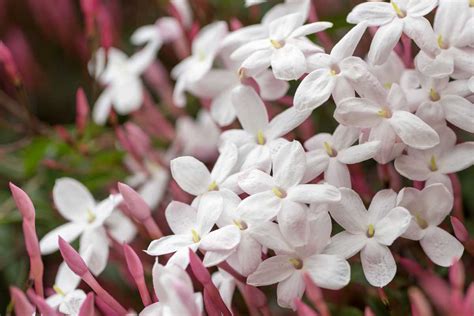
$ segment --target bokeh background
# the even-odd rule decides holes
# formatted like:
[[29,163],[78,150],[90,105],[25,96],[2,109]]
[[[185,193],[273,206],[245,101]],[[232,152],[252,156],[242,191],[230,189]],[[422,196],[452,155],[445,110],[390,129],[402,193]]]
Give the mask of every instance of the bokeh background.
[[[84,183],[99,198],[104,197],[117,181],[123,181],[128,173],[123,163],[124,153],[115,140],[114,130],[112,126],[99,127],[89,122],[83,134],[78,135],[75,126],[75,95],[78,87],[83,87],[92,106],[101,90],[88,74],[87,67],[93,48],[91,41],[84,33],[84,21],[78,0],[0,0],[0,39],[11,51],[22,77],[23,87],[19,89],[13,86],[0,65],[0,316],[4,313],[9,303],[8,290],[9,285],[16,285],[23,288],[28,280],[28,263],[21,230],[21,218],[10,195],[8,187],[9,180],[22,187],[32,197],[37,213],[37,230],[40,237],[46,232],[63,222],[52,205],[51,192],[55,179],[64,176],[73,177]],[[156,19],[167,14],[167,0],[103,0],[112,34],[111,43],[131,55],[135,49],[130,43],[129,38],[133,31],[140,26],[154,23]],[[244,9],[243,0],[191,0],[194,16],[203,25],[215,20],[228,20],[236,16],[245,25],[257,23],[262,13],[278,1],[272,1],[261,6],[262,10]],[[366,296],[367,287],[359,265],[353,265],[353,284],[347,289],[349,297],[336,308],[342,315],[360,315],[366,303],[383,316],[388,311],[373,292]],[[347,14],[357,1],[341,0],[316,0],[316,5],[320,19],[333,22],[335,26],[329,32],[331,38],[337,41],[350,27],[345,21]],[[463,195],[463,212],[468,228],[472,233],[474,226],[474,170],[471,168],[459,174]],[[406,315],[408,304],[404,289],[413,281],[406,277],[394,280],[394,290],[388,289],[394,315]],[[114,284],[119,297],[137,300],[136,294],[126,292],[128,280],[122,278],[118,267],[112,263],[101,277],[103,284]],[[333,130],[335,123],[332,117],[332,108],[328,106],[312,114],[319,131]],[[60,258],[57,254],[44,258],[46,267],[46,284],[51,284]],[[171,48],[165,47],[159,52],[159,58],[169,70],[179,61]],[[367,49],[371,39],[365,38],[356,53],[362,56]],[[193,116],[196,112],[196,106],[191,98],[187,109]],[[156,146],[164,146],[168,144],[158,138],[154,140]],[[447,275],[447,269],[436,268],[440,275]],[[374,170],[374,165],[367,164],[368,170]],[[378,181],[373,173],[367,176]],[[465,140],[469,135],[461,135]],[[158,104],[164,101],[157,99]],[[27,109],[31,116],[26,115]]]

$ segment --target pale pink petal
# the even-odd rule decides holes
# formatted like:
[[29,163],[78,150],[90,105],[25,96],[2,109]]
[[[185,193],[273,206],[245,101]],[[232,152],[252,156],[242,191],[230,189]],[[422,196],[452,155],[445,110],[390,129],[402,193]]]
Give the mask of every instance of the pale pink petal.
[[279,227],[277,223],[272,222],[268,222],[256,226],[249,231],[250,235],[254,238],[263,246],[273,250],[277,253],[293,253],[293,248],[285,240],[281,232]]
[[95,103],[92,115],[94,122],[99,125],[104,125],[106,122],[109,114],[112,107],[112,101],[113,93],[112,89],[108,88],[106,88],[99,97]]
[[306,156],[302,145],[297,140],[283,145],[273,158],[273,177],[278,185],[285,190],[294,186],[300,183],[304,174],[306,166]]
[[341,101],[336,109],[334,113],[334,118],[341,124],[348,126],[358,127],[361,128],[374,127],[379,124],[383,119],[378,113],[382,109],[381,105],[377,104],[370,99],[358,98],[348,98]]
[[298,271],[294,273],[288,278],[278,283],[277,290],[277,301],[279,306],[286,308],[295,308],[294,301],[297,298],[301,298],[303,295],[305,289],[305,285],[302,273]]
[[267,130],[265,131],[265,135],[268,139],[272,139],[272,140],[285,135],[297,127],[301,124],[311,115],[311,111],[306,111],[304,110],[300,111],[295,109],[295,107],[290,107],[277,115],[272,119],[269,125]]
[[202,238],[200,245],[200,248],[211,251],[232,250],[239,244],[241,234],[239,228],[234,225],[229,225],[211,232]]
[[355,26],[348,32],[344,36],[332,49],[330,54],[332,58],[338,62],[350,56],[352,56],[355,50],[367,28],[366,21],[359,23]]
[[234,144],[229,142],[224,144],[220,149],[220,154],[211,172],[211,179],[218,184],[222,183],[232,172],[237,162],[238,158],[238,149]]
[[102,226],[98,228],[85,230],[80,239],[80,246],[79,251],[80,255],[84,258],[87,265],[90,270],[94,275],[98,275],[103,272],[107,265],[109,254],[109,240],[106,231]]
[[318,286],[322,288],[335,290],[340,289],[348,284],[350,280],[350,267],[348,262],[342,257],[336,255],[322,254],[317,254],[305,259],[304,262],[304,268],[309,274],[311,278],[315,283]]
[[321,174],[322,172],[326,170],[330,159],[326,152],[322,149],[320,150],[314,150],[306,153],[306,169],[305,174],[303,178],[302,183],[307,183],[311,181]]
[[374,26],[383,25],[389,22],[394,19],[396,15],[392,7],[389,3],[383,2],[366,2],[356,6],[350,13],[347,17],[347,22],[355,24],[365,21],[370,26]]
[[252,237],[247,233],[243,233],[236,253],[242,275],[247,276],[256,270],[258,266],[262,261],[261,256],[261,245]]
[[289,88],[289,84],[285,81],[276,79],[273,74],[272,71],[268,70],[263,72],[254,78],[256,81],[260,89],[260,94],[263,100],[267,100],[271,101],[276,100],[284,96]]
[[364,247],[367,242],[367,238],[366,234],[352,234],[346,231],[342,231],[331,238],[331,240],[327,247],[324,249],[324,253],[342,256],[342,257],[346,258],[350,258],[356,254]]
[[417,210],[422,213],[424,217],[423,219],[427,221],[430,225],[435,226],[440,225],[443,221],[450,213],[453,207],[454,201],[453,195],[445,185],[440,183],[436,184],[432,184],[425,187],[421,192],[420,196],[421,202],[423,206],[423,210]]
[[424,1],[412,1],[408,7],[407,12],[410,16],[419,17],[423,16],[431,12],[438,4],[438,0],[428,0]]
[[165,211],[165,216],[168,224],[170,228],[174,234],[189,234],[194,226],[196,221],[196,209],[184,203],[176,201],[172,201],[167,207]]
[[152,241],[146,250],[147,254],[154,256],[159,256],[165,254],[176,252],[182,248],[186,248],[194,243],[192,239],[191,232],[189,232],[189,235],[175,235],[165,236],[157,240]]
[[358,194],[354,191],[350,189],[344,188],[340,188],[341,196],[341,201],[332,205],[331,204],[330,213],[333,219],[346,230],[354,234],[365,233],[367,228],[368,222],[368,215],[364,205],[361,199]]
[[367,142],[363,144],[353,146],[338,152],[337,159],[341,162],[345,164],[353,164],[357,163],[373,158],[380,149],[380,141],[373,141],[371,142]]
[[400,19],[395,19],[389,23],[382,26],[378,29],[372,41],[368,55],[368,58],[371,63],[375,65],[379,65],[385,62],[394,48],[398,42],[402,33],[404,24]]
[[301,111],[306,110],[312,110],[318,107],[328,100],[336,84],[336,77],[330,74],[330,69],[324,68],[320,69],[317,69],[304,78],[296,90],[294,100],[294,105],[296,109]]
[[253,53],[244,60],[240,66],[246,76],[251,76],[249,77],[257,76],[263,73],[271,64],[271,59],[274,52],[270,49],[263,49],[257,51]]
[[53,199],[56,207],[61,215],[66,219],[70,221],[81,222],[87,222],[87,216],[88,212],[93,212],[95,205],[95,200],[87,188],[77,180],[70,178],[61,178],[56,180],[53,190]]
[[441,266],[448,267],[452,265],[456,261],[460,259],[463,253],[464,249],[463,245],[453,236],[444,230],[438,227],[429,227],[426,232],[424,237],[420,240],[420,244],[423,249],[429,258],[436,264]]
[[238,182],[239,185],[243,191],[251,195],[262,192],[272,190],[272,188],[276,187],[277,185],[276,181],[268,174],[262,171],[256,169],[246,172],[242,173],[239,177]]
[[395,132],[402,140],[406,145],[419,149],[427,149],[433,147],[439,143],[439,137],[435,130],[412,113],[404,111],[395,111],[389,121]]
[[211,231],[212,228],[216,223],[222,213],[223,209],[223,205],[224,201],[221,194],[217,191],[213,191],[205,194],[200,198],[197,214],[196,220],[198,231],[201,235],[204,235]]
[[331,185],[327,184],[302,184],[291,188],[287,193],[287,199],[297,202],[309,204],[319,202],[323,203],[326,202],[339,202],[341,199],[341,194],[339,190],[335,187]]
[[305,73],[306,69],[306,60],[304,55],[299,48],[294,45],[287,43],[282,47],[273,51],[271,58],[271,62],[272,70],[274,74],[277,79],[289,81],[290,80],[295,80],[301,77]]
[[423,181],[427,180],[431,173],[428,163],[416,157],[409,155],[402,155],[395,160],[395,167],[398,172],[405,177],[409,179],[419,181]]
[[379,221],[385,217],[396,205],[397,195],[393,190],[389,189],[381,190],[376,193],[376,195],[372,199],[371,203],[368,209],[369,219],[370,223],[375,225]]
[[396,207],[391,210],[387,215],[374,225],[375,232],[374,237],[378,242],[384,245],[390,246],[395,240],[405,232],[409,225],[412,217],[406,209],[402,207]]
[[213,99],[211,105],[210,112],[213,119],[221,126],[226,126],[232,123],[236,117],[235,110],[232,101],[232,90],[226,90]]
[[278,223],[281,231],[286,241],[288,241],[292,246],[297,247],[305,245],[307,243],[309,236],[309,223],[307,217],[307,210],[305,206],[299,203],[297,203],[284,199],[282,205],[282,206],[277,216]]
[[193,195],[200,195],[204,193],[208,190],[208,187],[211,183],[211,179],[210,174],[206,166],[200,161],[193,157],[189,156],[183,156],[172,160],[170,163],[171,174],[174,179],[183,190]]
[[365,277],[370,284],[376,287],[383,287],[393,280],[397,269],[395,261],[388,247],[380,244],[372,238],[361,251],[361,261]]
[[342,187],[351,188],[351,179],[349,170],[346,164],[341,163],[341,162],[334,158],[330,158],[326,171],[324,173],[324,180],[328,183],[336,187]]
[[244,130],[256,136],[259,131],[262,132],[267,128],[268,122],[268,116],[266,108],[259,96],[252,87],[240,85],[234,89],[232,98],[238,119]]
[[474,164],[474,142],[465,142],[455,146],[455,147],[446,153],[443,157],[439,159],[439,171],[444,174],[453,173],[466,169]]
[[258,286],[263,286],[272,284],[283,281],[289,277],[293,274],[295,270],[294,266],[290,262],[291,257],[286,255],[277,255],[266,260],[261,263],[255,272],[250,275],[247,279],[247,283],[251,285]]
[[274,40],[279,41],[283,40],[290,36],[290,34],[304,23],[304,18],[302,14],[298,13],[293,13],[284,16],[273,21],[269,25],[269,35],[270,39]]
[[420,49],[429,55],[433,57],[440,53],[440,49],[437,44],[437,39],[432,27],[430,23],[427,19],[423,17],[419,17],[415,18],[408,16],[404,22],[404,33],[412,39]]
[[454,95],[449,95],[441,98],[440,102],[443,107],[445,115],[447,121],[460,128],[471,133],[474,133],[474,105],[466,99],[460,96]]

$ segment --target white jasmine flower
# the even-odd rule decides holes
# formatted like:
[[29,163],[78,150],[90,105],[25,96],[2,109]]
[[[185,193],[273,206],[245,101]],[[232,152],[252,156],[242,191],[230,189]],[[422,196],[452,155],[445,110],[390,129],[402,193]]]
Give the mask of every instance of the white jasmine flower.
[[183,107],[185,104],[185,97],[184,92],[188,89],[190,85],[199,80],[211,69],[215,58],[219,51],[223,39],[226,35],[228,31],[227,23],[220,21],[208,25],[201,29],[192,44],[192,55],[186,58],[173,68],[171,74],[174,79],[176,79],[176,83],[173,95],[173,99],[177,106]]
[[202,293],[194,293],[192,282],[188,274],[181,268],[175,265],[167,266],[163,266],[156,262],[152,270],[153,282],[153,287],[156,295],[159,299],[159,301],[148,306],[140,312],[139,316],[156,316],[177,315],[190,316],[201,315],[203,310]]
[[219,270],[212,274],[212,281],[218,289],[219,293],[227,307],[232,311],[232,301],[236,286],[236,282],[234,277],[228,273],[221,269],[217,269]]
[[173,18],[169,17],[164,17],[158,19],[153,25],[149,25],[143,26],[139,28],[132,34],[131,38],[131,42],[135,45],[144,45],[142,44],[154,45],[156,46],[155,50],[159,50],[164,43],[172,41],[182,36],[182,31],[180,26],[177,20]]
[[370,128],[369,141],[380,140],[382,145],[379,157],[374,158],[381,163],[386,163],[401,153],[403,146],[399,145],[395,147],[397,135],[403,143],[413,148],[422,149],[432,148],[439,143],[439,136],[432,128],[418,117],[408,111],[406,99],[402,90],[397,84],[393,84],[388,94],[382,87],[373,87],[372,93],[364,98],[347,98],[342,101],[334,112],[334,116],[338,122],[344,125],[361,128]]
[[325,251],[327,253],[338,254],[348,259],[360,251],[363,271],[366,278],[371,285],[378,287],[384,287],[393,279],[396,273],[396,263],[388,247],[401,235],[406,231],[410,223],[411,217],[410,213],[403,207],[396,207],[396,193],[391,190],[382,190],[375,195],[367,211],[362,201],[356,192],[346,188],[341,188],[342,202],[333,205],[330,209],[330,214],[335,221],[346,230],[332,237],[331,241]]
[[456,135],[452,130],[445,126],[439,130],[440,140],[440,144],[430,149],[424,150],[419,150],[408,148],[407,154],[399,157],[395,160],[395,167],[398,172],[405,177],[411,180],[422,181],[427,181],[427,184],[436,183],[443,183],[452,192],[452,186],[448,174],[458,172],[467,168],[474,164],[474,142],[466,142],[456,145]]
[[307,140],[304,145],[309,151],[307,155],[315,156],[311,159],[318,161],[319,168],[307,171],[314,173],[313,179],[324,170],[324,178],[326,182],[337,187],[344,187],[351,188],[351,182],[349,170],[346,164],[355,164],[373,158],[380,148],[380,141],[374,141],[352,146],[360,134],[359,129],[339,125],[335,130],[333,135],[326,133],[320,133]]
[[251,195],[248,199],[252,199],[261,213],[265,213],[265,217],[270,218],[277,216],[278,223],[285,238],[297,246],[306,243],[309,237],[309,224],[307,220],[307,208],[304,203],[339,201],[340,197],[338,189],[328,184],[301,184],[306,170],[306,158],[304,150],[301,144],[297,140],[282,146],[275,156],[273,163],[273,177],[259,170],[253,170],[242,174],[238,183],[242,190]]
[[348,78],[350,74],[350,65],[355,61],[351,57],[354,51],[366,29],[366,23],[361,23],[350,30],[333,48],[330,54],[321,53],[312,55],[307,58],[307,68],[312,71],[302,81],[296,90],[294,102],[297,109],[309,109],[313,110],[328,100],[332,93],[336,104],[346,97],[354,97],[354,91]]
[[121,51],[115,48],[110,48],[106,57],[104,49],[99,49],[96,54],[94,62],[89,64],[90,73],[102,84],[106,86],[104,90],[97,100],[92,114],[94,121],[98,124],[105,124],[112,105],[118,114],[124,115],[134,111],[141,107],[143,100],[143,85],[140,76],[154,60],[156,54],[157,48],[156,44],[147,46],[129,58]]
[[438,227],[452,210],[453,204],[453,194],[442,184],[433,184],[426,187],[421,191],[414,188],[405,188],[400,191],[397,201],[397,205],[404,207],[411,213],[412,217],[409,227],[402,237],[419,241],[422,248],[427,255],[435,264],[446,267],[450,266],[456,261],[460,259],[463,253],[464,247],[456,238],[444,230]]
[[427,0],[423,1],[411,0],[391,0],[390,3],[384,2],[365,2],[357,5],[347,17],[348,23],[357,23],[366,22],[370,26],[380,26],[372,41],[368,57],[371,63],[376,64],[380,64],[384,62],[400,39],[402,32],[414,40],[418,47],[429,55],[433,56],[437,55],[440,51],[436,44],[436,38],[429,21],[424,16],[431,12],[438,4],[438,0]]
[[271,66],[274,74],[277,79],[286,80],[295,80],[302,76],[306,70],[306,55],[318,52],[322,52],[322,49],[311,42],[305,36],[322,31],[333,26],[330,22],[315,22],[307,25],[303,25],[305,19],[301,13],[292,13],[279,18],[271,22],[268,26],[268,38],[251,41],[237,49],[230,57],[236,60],[243,60],[241,67],[247,69],[251,75],[256,74]]
[[209,192],[201,197],[197,210],[193,207],[177,201],[172,201],[168,206],[165,212],[166,219],[174,235],[166,236],[151,242],[147,250],[148,255],[158,256],[175,252],[168,262],[168,264],[177,264],[184,269],[189,264],[189,249],[195,251],[199,248],[212,251],[225,251],[234,249],[239,242],[240,238],[240,234],[238,228],[234,226],[225,227],[211,232],[212,228],[222,213],[223,207],[223,200],[221,195],[216,192]]
[[121,201],[121,195],[111,196],[101,202],[97,203],[94,199],[89,191],[79,182],[70,178],[62,178],[57,180],[53,189],[53,196],[54,202],[60,214],[69,222],[58,227],[47,234],[41,239],[40,244],[41,253],[44,255],[52,253],[58,250],[58,237],[60,236],[69,243],[73,241],[80,236],[80,253],[82,257],[90,247],[93,253],[88,265],[92,272],[97,275],[103,271],[107,263],[109,241],[103,225],[105,220],[109,217],[115,208]]
[[[301,298],[305,290],[305,285],[303,276],[306,272],[319,287],[334,290],[339,289],[347,285],[350,280],[350,267],[347,261],[343,258],[337,255],[326,254],[322,253],[326,245],[329,243],[332,225],[330,217],[326,214],[320,214],[323,215],[309,222],[311,234],[313,238],[303,245],[296,247],[288,240],[285,241],[279,233],[277,224],[268,223],[266,229],[262,229],[261,238],[262,244],[270,248],[275,245],[275,240],[270,239],[279,239],[279,247],[275,249],[276,255],[267,259],[260,264],[257,270],[248,277],[247,282],[252,285],[259,286],[263,286],[278,283],[277,292],[278,304],[283,307],[290,307],[295,309],[294,302],[295,298]],[[263,233],[267,233],[266,237]]]
[[252,168],[256,168],[269,171],[271,167],[271,155],[282,143],[281,137],[289,132],[298,126],[309,117],[310,111],[298,112],[292,107],[286,110],[277,115],[269,122],[268,114],[265,106],[254,89],[248,86],[240,86],[234,90],[233,97],[233,101],[238,119],[242,126],[243,130],[234,129],[223,132],[221,136],[222,141],[231,142],[237,145],[244,161],[241,170],[247,170]]

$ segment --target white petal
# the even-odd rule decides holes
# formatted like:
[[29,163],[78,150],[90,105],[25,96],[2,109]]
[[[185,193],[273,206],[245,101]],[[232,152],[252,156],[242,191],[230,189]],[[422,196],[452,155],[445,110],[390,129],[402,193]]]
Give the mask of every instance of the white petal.
[[71,292],[75,289],[76,289],[79,284],[81,280],[81,278],[74,273],[68,266],[64,261],[63,263],[61,263],[56,274],[55,283],[55,285],[59,287],[63,292],[67,293]]
[[86,298],[86,294],[81,290],[76,290],[66,295],[66,296],[64,300],[59,307],[59,311],[67,315],[78,315],[80,310],[80,308],[83,302]]
[[337,202],[341,200],[341,194],[339,190],[335,187],[331,185],[327,184],[303,184],[294,187],[288,190],[287,198],[293,201],[307,204],[319,202]]
[[305,289],[305,285],[302,273],[298,272],[295,272],[288,278],[278,283],[277,290],[277,301],[279,306],[286,308],[295,308],[294,301],[297,298],[301,298],[303,295]]
[[95,103],[92,115],[94,122],[99,125],[104,125],[106,122],[112,106],[112,99],[113,93],[112,89],[108,88],[106,88],[99,97]]
[[423,16],[431,12],[438,4],[438,0],[427,0],[425,1],[411,1],[409,6],[408,7],[407,12],[410,16],[419,17]]
[[329,162],[329,158],[326,152],[322,149],[323,150],[317,150],[311,151],[306,153],[306,161],[307,161],[305,174],[302,183],[307,183],[319,176],[322,172],[326,170]]
[[402,207],[396,207],[389,212],[386,217],[385,217],[375,224],[375,231],[374,238],[380,243],[389,246],[393,243],[395,239],[402,235],[407,229],[412,217],[406,209]]
[[296,109],[301,111],[306,110],[312,110],[318,107],[328,100],[335,87],[336,81],[336,76],[331,76],[329,68],[323,68],[321,69],[317,69],[304,78],[296,90],[294,100],[294,105]]
[[384,287],[394,278],[397,269],[395,261],[388,247],[383,245],[378,244],[375,240],[370,240],[361,252],[361,261],[365,277],[370,284],[376,287]]
[[393,9],[389,3],[381,2],[366,2],[356,6],[349,14],[347,17],[347,22],[355,24],[365,21],[371,26],[383,25],[391,21],[395,17],[395,13]]
[[80,247],[79,251],[80,255],[84,258],[87,265],[92,273],[96,276],[103,272],[107,265],[109,254],[109,240],[106,232],[103,227],[98,227],[100,228],[86,230],[82,235],[80,239]]
[[319,32],[320,32],[327,29],[332,27],[333,25],[332,23],[328,22],[314,22],[298,27],[297,29],[292,32],[291,37],[298,37],[305,36]]
[[254,238],[263,246],[273,250],[277,253],[293,253],[293,248],[285,240],[281,232],[279,227],[277,223],[271,222],[267,222],[252,228],[249,232],[252,237]]
[[450,234],[444,230],[438,227],[431,227],[427,229],[424,237],[420,240],[420,244],[427,255],[434,263],[441,266],[448,267],[452,265],[456,261],[460,259],[463,253],[464,249],[463,245],[454,237]]
[[419,181],[423,181],[427,180],[431,173],[428,164],[424,161],[416,157],[408,155],[402,155],[396,159],[394,165],[396,169],[400,174],[409,179]]
[[186,248],[192,244],[193,244],[191,234],[187,235],[175,235],[165,236],[157,240],[152,241],[146,250],[147,254],[154,256],[159,256],[165,254],[172,253],[183,248]]
[[443,107],[446,118],[447,121],[460,128],[471,133],[474,133],[474,105],[466,99],[460,96],[454,95],[449,95],[441,98],[440,102]]
[[364,247],[367,242],[367,236],[364,234],[352,234],[346,231],[342,231],[331,238],[329,245],[324,249],[324,253],[342,256],[342,257],[346,258],[350,258],[356,254]]
[[238,156],[238,150],[236,146],[232,143],[225,143],[220,149],[220,154],[212,170],[211,174],[211,178],[218,184],[222,183],[229,175],[233,170],[237,162]]
[[212,191],[207,193],[202,196],[199,202],[198,210],[196,219],[197,223],[198,233],[204,235],[208,233],[216,223],[222,213],[223,209],[223,205],[224,201],[220,192],[216,191]]
[[85,225],[76,223],[67,223],[54,229],[47,234],[41,239],[39,244],[41,252],[44,255],[50,254],[54,252],[59,249],[58,241],[58,237],[61,236],[65,241],[70,242],[74,241],[85,229]]
[[404,33],[412,39],[420,49],[429,55],[433,57],[440,53],[440,49],[437,44],[437,39],[432,27],[430,23],[427,19],[423,17],[413,18],[409,16],[404,20]]
[[260,224],[260,223],[272,220],[276,215],[279,210],[281,205],[281,201],[274,196],[273,192],[264,192],[257,194],[253,195],[246,198],[240,203],[236,211],[239,215],[233,213],[235,219],[235,216],[240,216],[240,218],[251,224]]
[[277,138],[285,135],[297,127],[301,124],[311,115],[311,111],[299,111],[294,108],[296,107],[290,107],[272,118],[267,130],[265,132],[265,136],[269,139],[273,140]]
[[422,213],[424,217],[423,217],[429,224],[433,226],[437,226],[441,224],[444,219],[448,216],[451,211],[453,207],[454,200],[453,195],[448,189],[445,185],[439,183],[426,186],[421,192],[420,196],[421,202],[423,206],[423,210],[417,210]]
[[434,130],[419,118],[409,112],[403,111],[395,111],[389,121],[397,135],[401,138],[404,143],[414,148],[421,149],[427,149],[433,147],[439,143],[439,137],[435,130]]
[[200,245],[200,248],[211,251],[232,250],[239,244],[241,234],[239,228],[234,225],[229,225],[211,232],[202,238]]
[[211,185],[211,179],[210,174],[206,166],[201,162],[195,158],[190,156],[182,156],[171,161],[170,164],[171,173],[174,179],[183,190],[193,195],[199,195],[205,193],[207,190],[210,183]]
[[309,236],[309,223],[307,217],[307,209],[301,204],[290,201],[288,201],[285,199],[282,204],[282,208],[278,213],[277,218],[278,222],[281,232],[285,238],[292,246],[297,247],[302,246],[307,243]]
[[247,233],[242,233],[241,240],[239,246],[236,253],[242,275],[247,276],[256,270],[258,266],[261,262],[261,245],[252,237]]
[[176,201],[172,201],[167,207],[165,211],[165,216],[168,224],[170,228],[174,234],[189,234],[194,225],[196,221],[196,210],[192,207],[184,203]]
[[117,83],[113,83],[111,87],[113,90],[113,97],[112,101],[114,108],[119,115],[125,115],[130,113],[140,108],[143,102],[143,87],[141,82],[139,78],[133,77],[125,78]]
[[349,170],[347,166],[334,158],[330,158],[329,163],[327,169],[324,173],[324,180],[328,183],[336,187],[342,187],[351,188],[351,179]]
[[254,89],[248,86],[241,85],[234,89],[232,99],[238,119],[244,130],[256,136],[259,131],[263,132],[266,128],[268,124],[268,116],[266,108],[262,101]]
[[377,31],[372,41],[368,55],[368,58],[371,64],[378,65],[383,64],[387,59],[399,40],[403,30],[403,22],[399,19],[394,19],[393,21],[387,24],[380,27]]
[[304,17],[299,13],[292,13],[294,14],[289,14],[275,20],[270,23],[269,28],[269,35],[270,39],[279,41],[285,39],[296,29],[304,23]]
[[369,219],[370,223],[375,225],[379,221],[385,217],[396,205],[397,193],[390,189],[386,189],[384,190],[379,190],[376,194],[372,199],[371,203],[368,209]]
[[205,267],[210,267],[215,266],[229,258],[234,252],[236,250],[232,249],[229,249],[231,250],[206,251],[206,252],[202,261]]
[[95,200],[87,188],[77,180],[70,178],[61,178],[56,180],[53,190],[53,197],[55,205],[62,216],[69,221],[86,222],[88,212],[93,212],[95,205]]
[[375,103],[371,100],[362,98],[348,98],[341,101],[336,109],[334,113],[334,118],[340,123],[347,126],[359,127],[362,128],[373,127],[379,124],[382,119],[378,113],[381,109],[381,106]]
[[250,275],[247,279],[247,283],[251,285],[257,286],[261,286],[268,285],[283,281],[289,277],[294,273],[295,269],[289,260],[292,257],[285,255],[277,255],[266,260],[261,263],[255,272]]
[[236,117],[235,110],[232,101],[232,90],[228,90],[223,92],[213,99],[211,105],[210,111],[213,118],[220,126],[225,126],[229,125],[233,122]]
[[306,158],[304,150],[301,144],[297,140],[283,145],[273,158],[273,177],[278,185],[283,189],[287,189],[299,184],[303,177],[306,166]]
[[439,171],[444,174],[453,173],[466,169],[474,164],[474,142],[465,142],[455,146],[452,150],[448,152],[439,160]]
[[349,232],[356,234],[365,233],[367,228],[368,222],[367,224],[368,215],[364,205],[358,194],[354,191],[350,189],[344,188],[340,188],[341,196],[341,201],[332,205],[330,209],[330,213],[334,220],[345,229]]
[[273,53],[272,49],[263,49],[254,52],[244,60],[240,66],[246,76],[252,77],[257,76],[263,73],[266,69],[270,67],[271,63],[271,60]]
[[337,255],[321,254],[317,254],[305,259],[304,262],[304,268],[309,274],[316,285],[322,288],[336,290],[346,286],[350,280],[350,267],[348,262],[343,258]]
[[285,81],[276,79],[273,74],[272,71],[268,70],[263,72],[259,75],[254,78],[259,86],[260,90],[260,94],[263,100],[268,100],[270,101],[279,99],[284,96],[288,89],[290,85]]
[[242,190],[247,193],[251,195],[262,192],[271,190],[277,185],[275,180],[268,174],[262,171],[256,169],[246,172],[242,173],[239,177],[238,183]]
[[340,61],[347,57],[352,56],[356,48],[367,28],[367,24],[364,22],[359,23],[348,32],[339,41],[332,49],[330,54],[336,61]]
[[353,164],[357,163],[373,158],[380,149],[380,141],[373,141],[371,142],[367,142],[363,144],[353,146],[338,152],[337,159],[341,162],[345,164]]
[[271,57],[271,64],[273,72],[276,78],[282,80],[295,80],[301,77],[305,73],[306,69],[306,61],[304,55],[299,48],[294,45],[287,43],[281,48],[274,50],[274,51]]

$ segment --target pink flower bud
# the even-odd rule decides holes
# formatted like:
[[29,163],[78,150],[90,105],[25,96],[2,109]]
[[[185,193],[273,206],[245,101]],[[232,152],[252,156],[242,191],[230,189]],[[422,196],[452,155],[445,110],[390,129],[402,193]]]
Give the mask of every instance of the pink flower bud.
[[412,287],[408,289],[408,295],[410,300],[411,310],[413,316],[430,316],[432,315],[432,311],[430,306],[426,298],[423,294],[418,288]]
[[132,276],[139,290],[140,295],[143,303],[146,307],[152,303],[144,278],[143,266],[138,256],[132,248],[128,245],[124,243],[123,247],[125,258],[127,263],[128,269]]
[[304,278],[306,289],[306,295],[309,299],[319,311],[322,316],[328,316],[330,315],[329,310],[325,301],[321,290],[314,282],[308,274],[304,274]]
[[369,306],[366,306],[365,310],[364,311],[364,316],[376,316],[375,314]]
[[318,316],[318,314],[307,305],[300,300],[302,299],[297,298],[296,297],[294,301],[298,315],[299,316]]
[[21,83],[21,78],[17,67],[10,50],[4,43],[0,41],[0,63],[3,64],[5,70],[12,83],[16,86],[19,86]]
[[32,289],[28,289],[27,294],[28,298],[34,303],[39,310],[41,315],[44,316],[55,316],[60,315],[53,308],[49,306],[45,300],[41,297],[35,294],[35,293]]
[[92,36],[95,32],[95,19],[99,6],[98,0],[81,0],[80,3],[82,12],[83,12],[85,23],[85,32],[87,37],[88,37]]
[[457,239],[458,239],[462,242],[466,242],[469,238],[469,235],[467,230],[463,223],[456,217],[452,216],[450,216],[451,224],[453,228],[454,233]]
[[464,288],[465,278],[465,273],[462,261],[458,260],[456,260],[450,268],[449,271],[449,279],[452,287],[461,293]]
[[83,89],[79,88],[76,93],[76,127],[78,131],[78,132],[82,134],[84,130],[87,123],[89,112],[89,106],[86,95],[85,94]]
[[118,188],[124,199],[124,201],[131,214],[139,221],[142,222],[146,220],[147,218],[151,217],[151,211],[149,207],[142,197],[133,189],[129,186],[123,183],[118,183]]
[[23,219],[34,223],[35,219],[35,209],[31,200],[27,194],[21,189],[12,183],[10,181],[9,185],[13,198],[17,206],[23,217]]
[[130,143],[133,147],[136,153],[140,156],[144,156],[151,149],[150,144],[150,140],[148,136],[141,128],[136,125],[132,123],[127,123],[124,125],[127,133],[127,137]]
[[68,266],[74,273],[82,278],[89,272],[88,268],[86,264],[82,258],[72,246],[59,236],[58,241],[59,245],[59,249],[64,260]]
[[23,221],[23,230],[25,242],[25,245],[28,253],[30,257],[40,257],[41,255],[38,241],[34,226],[31,222],[27,221]]
[[107,51],[111,46],[112,48],[114,40],[113,23],[112,18],[108,9],[104,5],[100,5],[98,12],[97,19],[100,31],[101,46]]
[[91,291],[90,293],[88,293],[86,298],[83,302],[81,306],[79,311],[78,316],[93,316],[95,315],[94,300],[94,295]]
[[15,314],[18,315],[33,315],[35,314],[35,310],[34,306],[30,303],[24,293],[19,289],[15,287],[10,287],[10,294],[14,308]]

